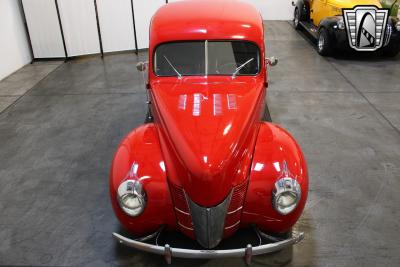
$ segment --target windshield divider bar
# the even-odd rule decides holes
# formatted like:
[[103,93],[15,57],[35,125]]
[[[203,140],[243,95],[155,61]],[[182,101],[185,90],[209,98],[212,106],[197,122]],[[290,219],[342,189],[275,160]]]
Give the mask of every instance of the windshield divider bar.
[[206,40],[205,43],[205,76],[208,76],[208,40]]

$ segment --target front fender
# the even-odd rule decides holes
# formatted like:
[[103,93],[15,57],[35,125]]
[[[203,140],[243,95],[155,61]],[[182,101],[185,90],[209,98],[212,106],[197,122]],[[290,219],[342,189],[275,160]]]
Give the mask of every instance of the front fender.
[[[253,157],[248,188],[242,214],[242,225],[248,225],[255,224],[261,229],[268,232],[279,233],[287,232],[296,223],[304,208],[307,199],[308,191],[308,174],[306,162],[299,146],[291,135],[284,129],[272,123],[262,123],[259,133]],[[301,186],[302,194],[299,204],[293,212],[287,215],[281,215],[273,208],[272,201],[272,193],[275,182],[281,178],[284,173],[283,167],[285,163],[291,176],[297,180]]]
[[322,27],[323,28],[327,29],[331,39],[334,42],[336,42],[336,32],[341,32],[345,37],[346,35],[346,30],[339,30],[337,27],[338,21],[344,18],[341,16],[333,16],[331,17],[327,17],[321,20],[320,24],[319,25],[319,31]]
[[[171,229],[176,229],[176,222],[170,193],[166,176],[165,166],[160,147],[156,126],[151,123],[139,127],[127,135],[119,146],[114,157],[111,168],[109,186],[111,200],[114,211],[121,224],[128,230],[134,234],[141,236],[148,233],[154,232],[162,225],[166,225]],[[127,179],[141,180],[147,196],[147,204],[143,213],[137,217],[133,218],[125,214],[120,208],[117,200],[116,193],[120,184]]]

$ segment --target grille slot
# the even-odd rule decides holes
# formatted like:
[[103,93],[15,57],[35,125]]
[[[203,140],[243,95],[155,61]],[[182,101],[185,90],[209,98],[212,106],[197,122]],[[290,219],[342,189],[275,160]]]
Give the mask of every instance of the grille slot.
[[231,202],[229,206],[227,215],[225,219],[225,227],[224,236],[228,236],[234,233],[239,227],[240,223],[243,204],[247,188],[247,181],[245,181],[245,182],[235,187],[232,194]]
[[186,233],[191,236],[195,235],[194,234],[193,224],[185,194],[183,188],[170,184],[171,192],[175,208],[175,213],[177,218],[178,224],[182,232]]

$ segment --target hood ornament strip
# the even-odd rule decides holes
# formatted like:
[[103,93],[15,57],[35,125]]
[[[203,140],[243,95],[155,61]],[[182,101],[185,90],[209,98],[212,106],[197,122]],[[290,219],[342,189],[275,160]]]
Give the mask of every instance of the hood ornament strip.
[[203,247],[208,248],[214,248],[219,244],[222,239],[224,231],[225,219],[229,205],[231,200],[232,191],[225,200],[220,204],[214,207],[204,207],[200,206],[195,203],[187,196],[186,197],[188,201],[190,212],[192,219],[194,227],[196,239]]

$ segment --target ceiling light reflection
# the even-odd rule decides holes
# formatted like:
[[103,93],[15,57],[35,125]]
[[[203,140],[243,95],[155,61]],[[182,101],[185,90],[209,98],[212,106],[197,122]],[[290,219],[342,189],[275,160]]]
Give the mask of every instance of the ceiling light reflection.
[[166,171],[165,164],[162,160],[159,164],[160,168],[165,172]]
[[254,166],[254,171],[261,171],[263,169],[264,165],[265,164],[260,163],[256,163],[255,168]]
[[223,133],[224,136],[228,134],[231,128],[232,124],[230,124],[226,126]]
[[274,162],[273,164],[275,169],[276,169],[277,172],[281,172],[281,170],[279,162]]

